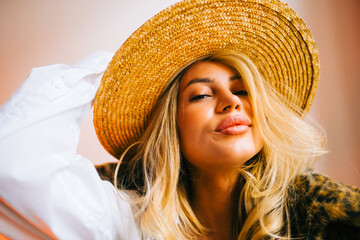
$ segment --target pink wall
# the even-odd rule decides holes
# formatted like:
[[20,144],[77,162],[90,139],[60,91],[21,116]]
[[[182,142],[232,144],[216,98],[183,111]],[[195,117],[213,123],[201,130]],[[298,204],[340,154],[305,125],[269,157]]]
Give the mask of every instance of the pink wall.
[[302,0],[304,13],[303,16],[312,32],[319,48],[321,69],[319,88],[311,113],[322,125],[326,129],[328,136],[328,143],[329,153],[324,160],[320,161],[317,165],[319,169],[333,177],[347,183],[360,186],[360,128],[359,124],[360,116],[360,70],[360,1],[356,0],[318,0],[314,1],[308,0]]
[[[58,63],[71,64],[92,52],[102,50],[115,51],[130,34],[147,19],[157,12],[175,1],[147,0],[117,1],[113,0],[105,1],[86,0],[74,1],[69,0],[57,1],[36,0],[30,1],[12,1],[0,0],[0,104],[4,103],[20,85],[33,67]],[[316,40],[320,52],[321,72],[319,87],[310,115],[322,124],[328,133],[329,154],[317,164],[316,168],[336,179],[349,184],[360,186],[360,128],[359,124],[360,110],[359,104],[360,100],[359,66],[360,60],[360,33],[359,29],[360,17],[360,0],[288,0],[287,2],[304,18],[311,30]],[[79,148],[79,152],[95,162],[114,160],[102,149],[97,140],[89,116],[84,123]]]

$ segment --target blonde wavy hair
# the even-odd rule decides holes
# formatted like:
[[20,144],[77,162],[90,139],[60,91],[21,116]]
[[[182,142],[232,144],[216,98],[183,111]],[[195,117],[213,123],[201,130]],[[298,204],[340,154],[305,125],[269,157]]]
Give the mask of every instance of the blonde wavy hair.
[[192,178],[181,153],[177,123],[177,102],[180,84],[183,74],[197,61],[208,61],[222,63],[240,74],[247,88],[254,115],[254,123],[259,129],[265,145],[260,152],[239,169],[239,176],[238,185],[234,193],[237,199],[235,213],[233,217],[233,239],[289,239],[291,235],[290,228],[289,209],[287,205],[289,187],[296,176],[304,172],[318,157],[324,153],[325,134],[318,126],[304,122],[302,110],[277,93],[271,85],[263,79],[257,68],[249,58],[242,54],[224,51],[203,57],[191,63],[182,70],[172,79],[160,98],[147,128],[140,141],[130,146],[119,161],[115,174],[115,186],[120,186],[121,191],[134,190],[138,192],[131,199],[140,227],[143,232],[156,239],[196,239],[206,236],[209,231],[200,223],[191,207],[191,196]]

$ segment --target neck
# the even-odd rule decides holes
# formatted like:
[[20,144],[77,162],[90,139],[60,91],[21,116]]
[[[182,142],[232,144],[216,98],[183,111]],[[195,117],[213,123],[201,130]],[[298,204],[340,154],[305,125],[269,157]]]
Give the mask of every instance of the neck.
[[233,192],[237,181],[238,175],[236,174],[205,174],[197,173],[193,185],[193,194],[192,203],[194,211],[202,224],[209,229],[211,239],[232,239],[232,227],[234,208],[234,203]]

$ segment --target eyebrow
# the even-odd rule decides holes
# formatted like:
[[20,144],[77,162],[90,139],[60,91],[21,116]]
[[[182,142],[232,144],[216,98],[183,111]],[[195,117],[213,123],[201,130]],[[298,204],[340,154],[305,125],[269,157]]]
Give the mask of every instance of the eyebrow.
[[[214,82],[214,79],[206,78],[197,78],[190,80],[184,88],[185,89],[190,85],[196,83],[210,83]],[[242,79],[240,75],[235,75],[230,77],[230,81],[239,80],[241,80]]]
[[236,80],[241,80],[242,79],[241,76],[237,74],[238,75],[235,75],[231,77],[230,78],[231,81]]
[[214,82],[214,79],[206,78],[197,78],[190,80],[184,88],[185,89],[190,85],[196,83],[210,83]]

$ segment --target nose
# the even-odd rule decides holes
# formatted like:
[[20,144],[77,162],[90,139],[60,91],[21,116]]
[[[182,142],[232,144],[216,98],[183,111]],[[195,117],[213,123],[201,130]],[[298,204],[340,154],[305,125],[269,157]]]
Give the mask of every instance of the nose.
[[230,91],[225,91],[219,99],[219,101],[216,108],[216,111],[220,113],[230,112],[234,110],[238,110],[239,111],[242,109],[243,105],[243,104],[239,96],[235,95]]

